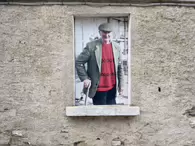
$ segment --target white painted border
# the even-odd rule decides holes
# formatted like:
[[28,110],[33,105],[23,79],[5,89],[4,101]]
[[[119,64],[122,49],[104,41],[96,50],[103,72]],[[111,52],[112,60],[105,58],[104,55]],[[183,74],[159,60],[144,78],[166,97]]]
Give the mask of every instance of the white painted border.
[[[125,106],[130,106],[131,104],[131,97],[132,99],[131,92],[131,18],[132,20],[131,15],[130,13],[105,13],[89,14],[83,13],[81,14],[74,14],[72,15],[73,35],[73,60],[75,63],[75,18],[78,17],[110,17],[114,16],[121,17],[128,17],[128,90],[129,88],[128,93],[128,101],[127,105],[122,105]],[[75,80],[75,65],[73,65],[73,77]],[[74,97],[75,95],[75,90],[76,92],[75,86],[76,88],[75,81],[73,84],[74,88],[73,86],[74,92]],[[73,99],[73,104],[75,107],[75,96]]]
[[129,13],[128,19],[129,17],[128,21],[129,19],[128,26],[128,90],[129,88],[128,93],[128,105],[131,105],[131,100],[132,96],[131,91],[132,91],[131,84],[131,21],[132,17]]
[[[84,106],[75,106],[75,90],[76,92],[75,80],[73,83],[73,96],[74,94],[73,102],[73,106],[66,107],[66,116],[133,116],[140,115],[140,108],[137,106],[130,106],[131,104],[131,97],[132,99],[131,92],[131,23],[132,17],[130,13],[110,13],[112,14],[107,13],[108,14],[81,14],[73,15],[72,17],[73,35],[73,62],[75,62],[75,17],[103,17],[122,16],[128,16],[129,20],[128,25],[128,66],[129,64],[128,71],[128,104],[126,105],[109,105],[97,106],[93,105],[89,106],[90,105]],[[73,65],[73,79],[75,79],[75,65]]]
[[72,34],[73,38],[73,45],[72,43],[73,49],[73,81],[74,79],[73,84],[73,95],[74,99],[73,97],[73,103],[72,103],[75,107],[75,93],[76,89],[74,88],[76,88],[75,79],[75,17],[73,14],[72,19],[72,29],[73,27],[72,31],[73,35]]
[[99,13],[93,14],[82,13],[78,14],[73,14],[74,19],[76,17],[111,17],[115,16],[118,17],[122,17],[126,16],[126,17],[130,15],[130,13]]
[[140,115],[140,108],[136,106],[132,106],[114,105],[110,106],[110,105],[99,106],[95,106],[91,105],[93,106],[78,106],[66,107],[66,116],[135,116]]

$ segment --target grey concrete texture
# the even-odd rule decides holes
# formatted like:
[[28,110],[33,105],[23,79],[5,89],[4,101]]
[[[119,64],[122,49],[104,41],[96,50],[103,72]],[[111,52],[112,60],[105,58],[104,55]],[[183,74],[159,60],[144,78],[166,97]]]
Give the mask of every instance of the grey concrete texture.
[[1,2],[10,2],[8,3],[15,2],[23,2],[27,3],[38,2],[91,2],[95,3],[93,2],[98,3],[157,3],[155,2],[159,3],[157,2],[162,3],[182,3],[180,2],[185,3],[194,3],[195,1],[195,0],[1,0]]
[[[195,102],[195,37],[195,8],[173,7],[149,7],[145,8],[131,7],[109,7],[67,6],[0,6],[0,118],[0,145],[19,146],[82,146],[109,146],[113,145],[138,146],[195,146],[195,140],[194,117],[184,114],[187,109],[191,109]],[[109,13],[119,13],[128,12],[132,14],[132,33],[131,37],[132,43],[131,54],[132,88],[132,104],[141,107],[141,115],[133,117],[82,117],[69,118],[65,116],[65,107],[73,105],[74,97],[73,82],[74,68],[73,35],[72,14],[89,13]]]

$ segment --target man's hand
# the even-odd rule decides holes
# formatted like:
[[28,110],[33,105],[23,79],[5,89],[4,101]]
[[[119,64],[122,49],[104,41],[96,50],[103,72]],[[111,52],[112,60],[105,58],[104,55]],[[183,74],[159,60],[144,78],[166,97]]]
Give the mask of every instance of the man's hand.
[[91,84],[91,80],[87,79],[86,79],[82,82],[84,82],[84,87],[86,88]]
[[123,89],[124,88],[120,88],[118,89],[119,95],[122,95]]

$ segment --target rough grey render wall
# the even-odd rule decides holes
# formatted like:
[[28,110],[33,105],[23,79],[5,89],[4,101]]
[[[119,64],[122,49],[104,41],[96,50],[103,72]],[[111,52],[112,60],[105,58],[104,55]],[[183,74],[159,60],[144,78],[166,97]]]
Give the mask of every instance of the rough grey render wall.
[[10,4],[13,2],[23,2],[27,3],[40,2],[60,2],[64,3],[69,2],[74,2],[72,3],[77,2],[75,3],[80,2],[88,3],[86,2],[99,3],[195,3],[195,0],[1,0],[0,2],[8,2]]
[[[24,146],[28,145],[37,146],[58,146],[62,145],[67,146],[79,146],[83,145],[94,146],[109,146],[118,144],[128,146],[195,146],[195,130],[194,117],[184,115],[185,110],[190,109],[195,103],[195,54],[195,12],[194,8],[174,7],[137,8],[133,7],[109,7],[99,8],[84,6],[0,6],[0,117],[0,145],[9,146]],[[65,117],[65,107],[72,104],[74,94],[73,91],[73,40],[72,19],[71,15],[81,13],[107,13],[117,13],[128,12],[132,13],[132,92],[133,104],[141,107],[141,115],[136,117],[84,117],[71,118]]]
[[154,3],[152,2],[156,3],[154,2],[166,3],[168,2],[169,3],[173,2],[178,3],[191,3],[195,2],[195,0],[1,0],[0,2],[10,2],[8,3],[17,2],[26,2],[24,3],[28,2],[26,3],[31,2],[88,2],[103,3]]

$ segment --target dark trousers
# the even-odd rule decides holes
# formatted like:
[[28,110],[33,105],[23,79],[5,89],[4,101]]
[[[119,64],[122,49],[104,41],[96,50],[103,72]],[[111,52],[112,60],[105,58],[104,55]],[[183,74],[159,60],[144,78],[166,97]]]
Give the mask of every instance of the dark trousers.
[[112,105],[116,104],[116,87],[112,88],[111,90],[107,91],[103,92],[105,91],[97,91],[94,97],[93,98],[93,105]]

